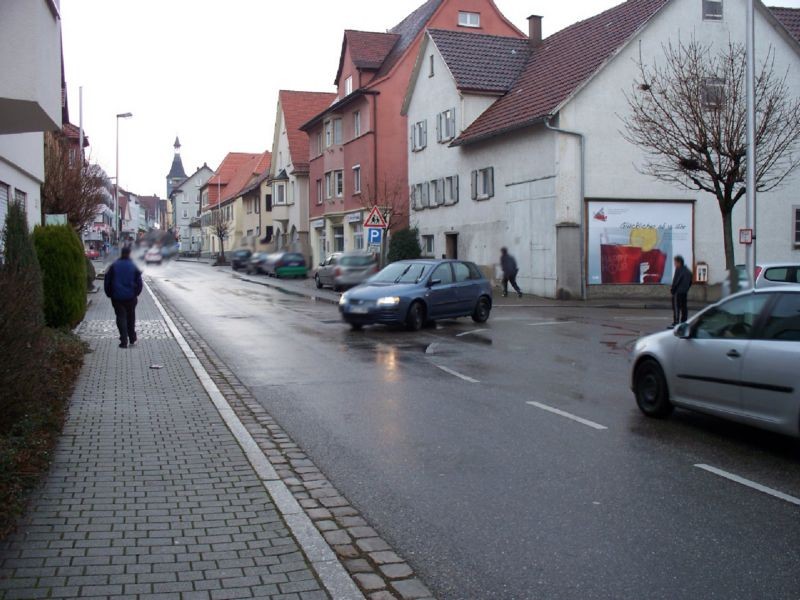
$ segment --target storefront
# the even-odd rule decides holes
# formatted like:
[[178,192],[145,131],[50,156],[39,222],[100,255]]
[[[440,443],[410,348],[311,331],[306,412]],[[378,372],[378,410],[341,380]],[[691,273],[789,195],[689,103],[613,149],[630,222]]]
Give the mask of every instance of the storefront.
[[694,204],[690,202],[674,201],[616,201],[593,200],[587,202],[587,282],[590,286],[609,285],[670,285],[674,270],[673,261],[676,256],[683,256],[688,266],[692,267],[694,262]]

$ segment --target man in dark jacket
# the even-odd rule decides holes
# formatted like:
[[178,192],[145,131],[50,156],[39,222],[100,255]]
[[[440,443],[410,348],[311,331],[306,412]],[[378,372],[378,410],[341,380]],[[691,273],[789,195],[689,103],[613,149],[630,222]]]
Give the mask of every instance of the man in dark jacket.
[[693,281],[693,276],[691,271],[686,267],[684,258],[679,255],[674,258],[675,271],[671,288],[674,318],[672,327],[676,326],[680,323],[685,323],[688,318],[688,293]]
[[503,295],[504,297],[508,295],[508,285],[510,282],[513,288],[521,299],[523,295],[516,281],[518,270],[517,264],[515,258],[509,254],[507,248],[503,247],[501,250],[501,257],[500,261],[503,274]]
[[104,282],[104,289],[106,296],[110,298],[116,314],[116,321],[120,336],[119,348],[125,348],[136,343],[137,339],[135,328],[135,311],[137,300],[143,289],[142,274],[130,258],[131,247],[124,247],[121,251],[121,257],[113,263],[105,273]]

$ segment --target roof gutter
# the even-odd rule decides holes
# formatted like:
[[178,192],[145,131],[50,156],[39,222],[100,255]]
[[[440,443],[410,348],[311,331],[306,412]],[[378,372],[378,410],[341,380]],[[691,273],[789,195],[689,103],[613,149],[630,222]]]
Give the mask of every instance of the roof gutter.
[[581,180],[580,189],[581,204],[580,219],[580,263],[581,285],[581,299],[586,301],[585,251],[586,241],[585,222],[583,206],[586,196],[586,168],[585,135],[581,133],[556,127],[550,123],[554,115],[549,115],[544,120],[544,125],[549,130],[561,134],[578,138],[580,145],[580,176]]
[[330,113],[335,112],[358,98],[367,95],[376,95],[380,92],[361,88],[346,96],[335,103],[329,106],[322,112],[311,119],[299,127],[299,130],[307,132],[313,127],[321,121]]

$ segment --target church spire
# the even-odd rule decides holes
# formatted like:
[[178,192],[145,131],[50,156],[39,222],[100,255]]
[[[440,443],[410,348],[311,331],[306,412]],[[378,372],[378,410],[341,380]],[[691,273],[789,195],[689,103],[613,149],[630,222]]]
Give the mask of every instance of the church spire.
[[175,153],[170,171],[167,177],[167,197],[169,197],[173,190],[183,183],[187,178],[182,162],[180,151],[181,145],[178,137],[176,136],[174,145],[173,145]]
[[175,153],[178,154],[180,153],[181,144],[180,143],[179,138],[177,135],[175,141],[174,145]]

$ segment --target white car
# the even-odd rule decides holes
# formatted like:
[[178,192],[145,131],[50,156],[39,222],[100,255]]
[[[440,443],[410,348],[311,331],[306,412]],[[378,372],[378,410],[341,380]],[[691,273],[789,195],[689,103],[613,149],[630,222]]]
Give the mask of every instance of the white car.
[[144,259],[146,264],[161,264],[163,257],[160,249],[155,247],[150,247],[145,254]]
[[772,263],[756,267],[755,276],[756,283],[754,287],[759,288],[775,287],[800,284],[800,264],[794,263]]
[[674,330],[658,333],[642,338],[636,343],[632,358],[631,385],[639,407],[646,416],[663,418],[669,416],[676,406],[698,411],[800,438],[800,297],[800,285],[758,289],[739,293],[708,308]]

